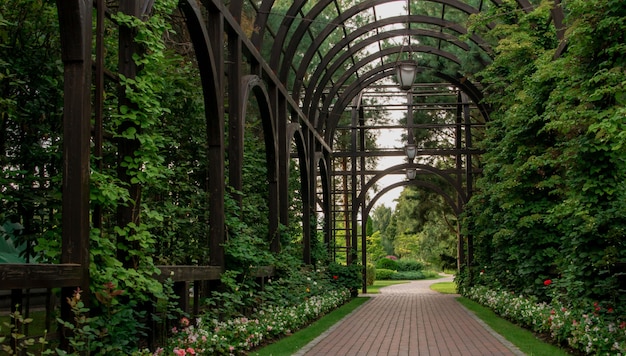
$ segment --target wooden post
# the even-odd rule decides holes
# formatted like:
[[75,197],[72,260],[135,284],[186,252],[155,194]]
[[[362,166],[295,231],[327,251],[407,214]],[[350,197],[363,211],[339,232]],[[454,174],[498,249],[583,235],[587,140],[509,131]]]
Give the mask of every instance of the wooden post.
[[[75,263],[81,266],[81,281],[78,287],[86,294],[89,290],[89,175],[91,102],[91,70],[92,10],[93,4],[91,0],[57,0],[57,9],[59,17],[60,35],[64,68],[64,96],[63,133],[64,137],[63,156],[64,161],[62,189],[63,193],[62,204],[62,244],[61,263]],[[61,317],[65,320],[72,320],[71,309],[65,301],[73,295],[75,288],[66,287],[62,289]],[[67,341],[62,333],[61,346],[67,348]]]

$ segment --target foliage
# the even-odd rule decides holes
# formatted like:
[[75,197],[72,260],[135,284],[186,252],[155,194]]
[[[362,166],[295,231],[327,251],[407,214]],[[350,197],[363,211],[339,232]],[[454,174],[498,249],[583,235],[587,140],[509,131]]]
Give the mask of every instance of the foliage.
[[189,349],[199,355],[225,355],[242,354],[270,340],[290,334],[297,329],[301,328],[328,312],[337,308],[350,299],[350,291],[342,289],[328,291],[323,295],[313,296],[296,305],[284,306],[262,304],[262,308],[257,309],[252,317],[242,317],[221,321],[214,319],[198,318],[193,323],[187,318],[182,319],[179,327],[174,328],[174,333],[166,352],[162,349],[156,351],[156,355],[183,350],[192,353]]
[[339,288],[346,288],[351,291],[354,297],[358,294],[358,290],[362,285],[362,267],[359,263],[354,263],[350,265],[345,265],[334,262],[331,262],[327,267],[326,272],[329,279]]
[[565,5],[567,46],[563,52],[557,52],[559,41],[550,20],[553,1],[542,1],[531,13],[509,12],[498,8],[472,18],[473,24],[481,28],[498,17],[498,25],[485,35],[494,43],[495,57],[493,63],[478,76],[486,88],[486,100],[493,108],[486,139],[481,148],[485,149],[483,175],[476,185],[478,190],[466,207],[465,235],[473,235],[476,265],[466,273],[466,282],[476,281],[492,288],[501,287],[548,301],[554,297],[547,294],[542,281],[559,278],[559,300],[577,305],[591,299],[623,306],[626,301],[615,274],[619,264],[626,262],[624,234],[626,230],[624,128],[624,85],[626,78],[624,58],[616,54],[623,50],[626,8],[619,2],[604,0],[599,2],[571,1]]
[[372,234],[367,236],[366,241],[367,245],[366,250],[367,248],[367,255],[368,261],[377,261],[385,256],[386,252],[383,246],[381,235],[380,231],[376,231]]
[[[0,326],[0,340],[0,350],[7,355],[20,355],[24,354],[29,356],[34,355],[45,355],[52,354],[52,350],[46,350],[47,340],[47,332],[37,339],[31,338],[27,336],[25,330],[29,324],[33,322],[33,318],[27,318],[17,310],[20,305],[16,306],[16,310],[10,313],[11,322],[3,322]],[[37,353],[32,352],[35,347],[40,347]],[[2,332],[3,327],[8,329],[9,333]]]
[[376,280],[388,280],[392,279],[392,276],[398,272],[394,270],[380,268],[376,268],[375,274],[376,278]]
[[0,91],[0,166],[2,170],[0,177],[0,201],[3,208],[0,214],[0,223],[19,224],[23,227],[20,234],[12,237],[13,245],[25,247],[20,253],[24,262],[31,262],[37,254],[32,247],[40,235],[56,236],[59,232],[60,200],[61,149],[62,139],[60,131],[62,121],[63,93],[62,79],[63,71],[61,62],[57,12],[53,2],[11,0],[0,3]]
[[[395,254],[403,258],[419,259],[440,267],[445,265],[449,257],[456,257],[457,241],[457,235],[456,218],[452,212],[451,208],[438,193],[421,188],[407,187],[402,191],[392,220],[396,228],[392,230],[395,235],[393,239],[393,246]],[[436,177],[429,177],[424,179],[440,187],[444,191],[452,189],[448,183]]]
[[417,280],[424,279],[426,278],[424,272],[420,271],[396,271],[396,273],[392,274],[389,279],[396,280]]
[[626,352],[626,322],[623,318],[622,312],[610,306],[588,301],[582,305],[573,307],[554,300],[550,303],[540,302],[536,297],[520,295],[503,290],[496,290],[483,286],[467,288],[462,288],[461,292],[465,296],[492,309],[501,316],[527,327],[534,332],[548,334],[558,343],[569,346],[586,354],[617,354]]
[[388,258],[381,258],[383,259],[378,260],[375,265],[377,269],[381,269],[398,270],[398,262],[392,259]]
[[23,228],[21,224],[17,223],[5,222],[0,228],[0,263],[24,263],[27,261],[23,256],[26,249],[25,243],[16,246],[15,240],[16,242],[19,238],[19,234]]
[[370,298],[362,297],[358,297],[353,299],[340,307],[317,320],[305,328],[272,343],[259,349],[252,351],[249,355],[260,356],[288,356],[292,355],[328,330],[357,308],[368,301]]
[[421,262],[417,260],[411,259],[407,259],[403,258],[396,261],[397,265],[397,270],[400,271],[420,271],[424,269],[424,264]]
[[366,282],[367,286],[369,286],[373,285],[376,280],[376,272],[377,270],[374,264],[368,263],[366,269]]
[[[383,205],[375,207],[371,214],[372,229],[380,233],[380,243],[386,254],[393,254],[393,240],[396,234],[391,231],[386,230],[391,226],[392,216],[392,209]],[[375,261],[376,259],[372,257],[371,260]],[[376,235],[372,235],[373,238]],[[369,250],[368,253],[369,256]]]

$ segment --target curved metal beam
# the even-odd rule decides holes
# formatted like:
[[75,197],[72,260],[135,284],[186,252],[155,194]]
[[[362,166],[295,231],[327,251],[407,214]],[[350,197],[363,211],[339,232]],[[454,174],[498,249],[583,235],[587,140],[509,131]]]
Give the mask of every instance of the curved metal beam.
[[[430,173],[443,179],[456,191],[463,205],[465,205],[467,201],[467,196],[462,188],[450,175],[445,173],[437,168],[421,164],[409,163],[405,163],[399,165],[393,166],[381,172],[368,181],[363,187],[357,199],[359,203],[364,202],[368,192],[374,185],[378,181],[387,175],[395,172],[402,171],[408,168],[412,168]],[[456,212],[460,212],[460,208],[449,195],[441,190],[442,195],[451,205]],[[405,183],[400,185],[406,185]]]
[[[330,82],[334,73],[344,66],[345,61],[352,55],[348,53],[344,54],[328,68],[323,77],[319,81],[319,85],[311,89],[317,89],[313,92],[307,92],[304,98],[302,105],[303,111],[308,113],[310,118],[314,109],[311,105],[320,101],[323,94],[327,95],[321,110],[326,110],[332,99],[347,80],[368,64],[382,59],[386,56],[390,56],[395,54],[399,54],[405,47],[401,46],[392,47],[376,52],[365,57],[345,71],[341,77],[335,82],[333,87],[329,93],[325,93],[326,83]],[[427,46],[411,46],[411,50],[415,53],[420,53],[433,54],[437,56],[446,58],[460,66],[462,66],[461,60],[452,53]],[[395,61],[390,63],[395,65]]]
[[[326,120],[319,121],[320,127],[317,128],[321,132],[324,128],[320,125],[326,123],[324,136],[327,141],[332,142],[332,137],[338,120],[345,109],[356,96],[366,87],[381,79],[395,74],[395,63],[389,63],[385,65],[364,74],[362,80],[352,84],[345,89],[340,98],[335,104],[332,111],[327,114]],[[482,94],[469,80],[463,80],[465,77],[456,78],[440,72],[436,71],[432,74],[456,86],[469,96],[477,106],[486,121],[489,121],[490,112],[489,107],[482,103]]]
[[245,120],[247,109],[247,105],[250,93],[254,94],[258,105],[263,129],[266,154],[267,176],[269,187],[268,201],[269,211],[269,239],[271,251],[278,252],[280,248],[279,223],[279,204],[278,181],[278,140],[273,115],[270,104],[269,95],[261,78],[255,75],[247,75],[242,78],[242,99],[241,103],[242,120]]
[[[285,56],[280,67],[278,75],[281,81],[285,82],[288,75],[288,71],[293,61],[293,56],[297,53],[297,49],[309,28],[315,20],[329,5],[334,3],[334,0],[319,1],[306,15],[300,23],[291,37],[291,39],[285,50]],[[358,2],[350,8],[346,9],[337,17],[330,21],[334,29],[338,24],[342,24],[352,17],[363,11],[367,10],[371,8],[395,0],[370,0],[368,1]],[[438,3],[456,8],[468,14],[476,13],[479,11],[474,8],[457,0],[432,0],[432,2]],[[274,46],[279,45],[283,48],[283,44],[276,41]],[[326,33],[330,33],[330,29],[327,25]],[[443,22],[448,22],[448,21],[437,19]],[[406,15],[403,22],[407,21]],[[279,62],[271,62],[275,65]],[[429,16],[423,16],[425,19]],[[421,21],[412,21],[416,23]],[[272,51],[273,55],[276,52]]]
[[207,151],[209,162],[212,166],[209,172],[209,192],[210,196],[209,213],[209,228],[210,236],[209,245],[211,265],[224,266],[225,260],[223,243],[225,239],[224,206],[224,193],[225,189],[224,176],[224,141],[223,137],[224,129],[224,117],[220,84],[221,78],[217,73],[213,49],[207,29],[204,24],[204,18],[196,2],[191,0],[180,0],[179,7],[185,17],[187,26],[194,48],[201,79],[205,109],[207,140],[208,147]]
[[[344,56],[353,54],[369,44],[394,36],[403,36],[407,35],[431,37],[448,42],[466,51],[470,50],[469,45],[453,35],[445,32],[422,29],[412,29],[408,31],[405,29],[399,29],[383,32],[377,35],[368,37],[356,45],[350,45],[355,40],[371,31],[374,31],[381,27],[398,23],[405,20],[405,17],[392,17],[368,24],[352,32],[333,47],[329,51],[323,58],[313,74],[310,78],[307,88],[307,94],[315,87],[314,83],[318,81],[322,72],[326,71],[332,60],[340,53],[344,53]],[[296,73],[292,94],[295,100],[298,100],[298,95],[306,73],[316,51],[323,39],[316,39],[304,55]],[[473,35],[469,38],[489,54],[491,54],[491,48],[479,36]],[[451,29],[457,31],[460,35],[464,35],[464,32],[458,32],[458,30],[465,30],[459,26],[452,25]],[[411,16],[417,18],[418,16],[413,15]],[[350,50],[345,51],[346,47]]]
[[386,187],[378,192],[377,192],[375,196],[371,198],[367,205],[363,207],[363,202],[358,202],[363,210],[362,215],[364,216],[368,216],[375,203],[383,196],[388,192],[398,187],[407,186],[415,186],[427,188],[432,190],[436,193],[442,196],[444,199],[452,209],[456,216],[458,217],[462,210],[447,193],[446,193],[439,187],[429,182],[418,180],[414,180],[402,181],[398,182]]

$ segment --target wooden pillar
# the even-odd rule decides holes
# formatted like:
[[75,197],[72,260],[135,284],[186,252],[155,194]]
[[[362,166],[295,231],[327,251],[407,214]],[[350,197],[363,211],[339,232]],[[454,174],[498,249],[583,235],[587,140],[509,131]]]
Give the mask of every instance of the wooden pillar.
[[[91,0],[57,0],[64,72],[63,155],[64,162],[62,188],[62,244],[61,263],[72,263],[81,265],[81,281],[78,287],[86,294],[89,290],[89,184],[91,97],[91,74],[92,10],[93,4]],[[62,288],[61,317],[65,320],[72,320],[71,310],[65,300],[72,297],[75,288]],[[67,349],[67,339],[61,339],[61,347]]]

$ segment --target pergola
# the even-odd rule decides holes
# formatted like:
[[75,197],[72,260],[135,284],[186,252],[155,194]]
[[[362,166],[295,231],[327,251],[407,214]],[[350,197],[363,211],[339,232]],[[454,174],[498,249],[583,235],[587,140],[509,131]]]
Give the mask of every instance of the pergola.
[[[489,107],[483,103],[482,85],[473,73],[489,63],[493,50],[480,33],[467,31],[468,17],[503,6],[503,0],[377,0],[357,1],[331,0],[282,2],[271,0],[180,0],[178,5],[193,46],[202,82],[208,143],[210,209],[210,265],[188,270],[172,266],[162,266],[162,271],[177,269],[177,276],[188,281],[217,279],[224,266],[225,215],[224,211],[225,171],[234,190],[242,190],[243,131],[248,101],[253,95],[259,105],[264,130],[270,193],[270,247],[279,250],[278,226],[287,225],[289,201],[288,182],[290,162],[297,162],[301,176],[301,198],[303,202],[303,262],[311,262],[310,240],[315,232],[310,217],[319,213],[324,219],[324,240],[329,243],[336,239],[335,220],[350,218],[343,228],[349,237],[346,253],[349,261],[357,261],[356,246],[365,244],[365,219],[379,198],[392,189],[410,184],[438,192],[458,215],[472,194],[474,178],[480,172],[479,151],[471,144],[489,120]],[[67,297],[74,286],[88,286],[90,221],[99,221],[89,204],[90,155],[97,155],[102,141],[101,123],[103,95],[104,61],[102,24],[110,11],[118,11],[140,18],[150,15],[154,0],[57,0],[65,71],[63,214],[63,264],[52,266],[2,266],[4,289],[63,286]],[[119,27],[119,74],[132,79],[138,68],[131,58],[137,50],[132,31]],[[394,129],[406,132],[406,147],[390,147],[373,150],[366,147],[366,135]],[[419,130],[444,130],[450,139],[442,146],[422,146],[413,136]],[[397,66],[413,59],[419,77],[401,89],[395,81]],[[417,157],[383,170],[371,169],[365,160],[371,158],[405,157],[408,147]],[[413,112],[447,113],[453,120],[440,124],[413,123]],[[376,120],[376,111],[406,110],[407,121],[390,124]],[[472,263],[472,236],[459,238],[459,266]],[[386,175],[408,174],[411,178],[375,191],[374,186]],[[552,19],[563,40],[562,11],[559,0],[555,0]],[[119,155],[132,155],[138,143],[129,140],[118,145]],[[131,207],[117,211],[119,222],[132,222],[136,215]],[[531,11],[538,1],[518,0],[513,11]],[[335,138],[340,131],[350,135],[348,148],[336,145]],[[440,169],[433,163],[442,158],[454,161],[453,168]],[[443,189],[423,177],[435,177],[450,189]],[[252,25],[253,31],[246,31],[241,20]],[[131,184],[131,197],[141,193]],[[370,100],[375,96],[386,98],[385,102]],[[347,164],[339,169],[339,159]],[[95,116],[95,127],[89,121]]]

